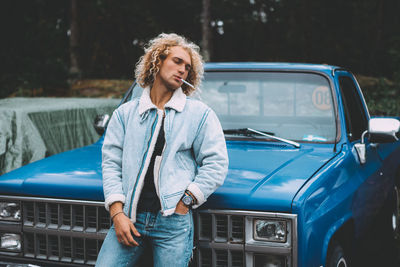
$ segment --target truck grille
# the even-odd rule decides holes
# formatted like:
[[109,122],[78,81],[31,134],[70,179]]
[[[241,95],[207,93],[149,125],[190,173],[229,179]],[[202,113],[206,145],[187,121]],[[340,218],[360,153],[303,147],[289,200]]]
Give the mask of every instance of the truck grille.
[[24,201],[23,204],[24,222],[24,226],[29,227],[63,230],[78,232],[82,231],[90,233],[101,233],[106,234],[111,225],[109,216],[103,205],[99,206],[76,204],[47,203],[43,202],[28,202]]
[[[22,251],[11,254],[0,250],[0,256],[12,257],[15,259],[23,257],[27,262],[50,265],[79,266],[94,265],[106,234],[111,226],[109,214],[105,209],[103,202],[25,197],[4,196],[0,195],[0,200],[21,202],[22,222],[0,222],[0,232],[8,232],[22,235]],[[297,267],[297,215],[279,213],[230,210],[196,210],[194,214],[195,246],[194,257],[189,266],[209,267],[230,266],[234,267],[245,266],[255,266],[261,262],[273,260],[281,262],[286,267]],[[275,219],[285,220],[288,226],[287,241],[283,243],[260,242],[253,239],[253,225],[254,219]]]
[[[290,214],[251,211],[227,210],[200,210],[195,213],[195,242],[196,248],[195,255],[195,259],[192,265],[202,267],[211,267],[230,266],[234,267],[245,266],[260,266],[261,261],[263,266],[278,266],[274,264],[279,261],[280,266],[293,267],[297,267],[297,216]],[[275,220],[278,218],[286,222],[288,226],[287,231],[287,239],[285,243],[262,242],[263,241],[254,240],[253,235],[254,219]]]
[[22,201],[23,223],[23,257],[62,262],[67,263],[94,265],[103,241],[111,223],[108,212],[106,211],[102,202],[75,202],[59,200],[37,199],[36,200]]
[[198,212],[195,218],[196,220],[196,241],[197,245],[196,256],[197,266],[205,267],[218,266],[231,266],[235,267],[244,266],[244,247],[245,239],[244,216],[240,215],[220,214]]

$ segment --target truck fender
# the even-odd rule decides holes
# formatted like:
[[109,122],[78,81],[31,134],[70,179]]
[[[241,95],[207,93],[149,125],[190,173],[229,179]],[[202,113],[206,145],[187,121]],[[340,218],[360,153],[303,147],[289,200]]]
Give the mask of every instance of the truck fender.
[[347,223],[352,221],[352,215],[351,213],[347,213],[333,224],[331,226],[328,230],[324,238],[323,245],[321,252],[321,262],[325,265],[328,249],[329,245],[333,238]]

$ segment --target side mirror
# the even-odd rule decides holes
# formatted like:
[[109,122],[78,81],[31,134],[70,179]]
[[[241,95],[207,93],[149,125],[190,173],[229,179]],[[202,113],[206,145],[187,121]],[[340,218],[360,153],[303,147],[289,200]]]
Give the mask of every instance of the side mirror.
[[368,130],[363,132],[361,139],[361,143],[354,144],[361,164],[364,164],[366,161],[366,147],[364,138],[366,134],[369,134],[369,141],[372,143],[388,143],[398,141],[399,139],[397,135],[400,131],[400,121],[396,119],[388,118],[374,118],[369,120]]
[[94,121],[94,127],[96,131],[100,136],[103,135],[108,124],[110,117],[108,114],[100,114],[102,115],[97,115]]
[[397,135],[399,133],[400,129],[400,121],[396,119],[388,118],[373,118],[369,120],[368,134],[369,132],[369,141],[375,143],[388,143],[398,141],[399,139]]

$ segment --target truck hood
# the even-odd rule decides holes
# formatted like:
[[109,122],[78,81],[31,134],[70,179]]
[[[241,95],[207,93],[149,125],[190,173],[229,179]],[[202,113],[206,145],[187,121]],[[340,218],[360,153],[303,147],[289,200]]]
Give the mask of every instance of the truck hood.
[[58,154],[32,163],[0,176],[0,194],[45,197],[64,198],[88,200],[100,201],[104,201],[102,186],[101,161],[101,143],[98,142],[92,145]]
[[313,174],[335,155],[332,144],[320,144],[302,143],[300,150],[288,145],[254,142],[253,144],[233,142],[228,142],[229,165],[229,169],[227,177],[223,185],[213,194],[202,208],[223,209],[238,209],[279,212],[290,212],[292,201],[298,191]]
[[[292,200],[297,192],[310,177],[322,166],[335,155],[332,144],[302,144],[300,149],[278,143],[227,141],[230,165],[227,177],[223,185],[213,194],[202,208],[240,209],[270,211],[290,212]],[[92,145],[58,154],[30,164],[0,176],[0,194],[77,199],[100,201],[104,201],[101,176],[101,141]]]

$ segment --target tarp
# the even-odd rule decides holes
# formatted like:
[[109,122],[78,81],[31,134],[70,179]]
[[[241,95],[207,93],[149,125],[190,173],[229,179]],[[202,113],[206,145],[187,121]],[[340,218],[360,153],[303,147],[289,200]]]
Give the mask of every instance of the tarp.
[[118,105],[120,100],[116,99],[64,98],[7,98],[5,99],[0,99],[0,174],[10,171],[21,166],[54,154],[75,148],[91,144],[100,138],[92,125],[97,114],[112,114],[112,112]]

